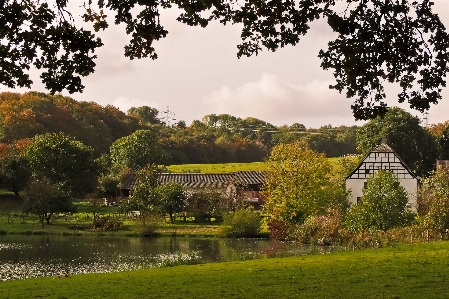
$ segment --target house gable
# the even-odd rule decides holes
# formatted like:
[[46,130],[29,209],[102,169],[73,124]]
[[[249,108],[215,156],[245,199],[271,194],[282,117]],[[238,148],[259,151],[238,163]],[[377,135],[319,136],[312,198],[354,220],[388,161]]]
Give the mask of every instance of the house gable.
[[401,185],[404,187],[408,194],[409,200],[409,205],[413,208],[416,204],[416,194],[418,186],[418,178],[394,151],[384,142],[383,142],[371,151],[354,170],[346,179],[346,189],[351,191],[349,198],[350,203],[357,203],[362,196],[362,190],[366,183],[367,179],[371,177],[381,169],[391,171],[395,174]]
[[362,161],[356,168],[346,179],[366,179],[370,177],[374,174],[381,169],[393,171],[393,172],[399,180],[404,179],[416,179],[416,176],[401,159],[386,143],[382,142],[382,143],[370,152]]

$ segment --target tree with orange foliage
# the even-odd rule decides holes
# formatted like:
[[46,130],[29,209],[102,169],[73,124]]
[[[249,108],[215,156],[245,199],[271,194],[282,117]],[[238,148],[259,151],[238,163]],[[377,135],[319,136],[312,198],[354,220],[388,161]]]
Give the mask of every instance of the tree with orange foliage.
[[21,141],[12,145],[0,144],[0,187],[12,191],[18,197],[20,191],[23,191],[26,187],[31,176],[31,172],[28,161],[26,157],[23,152],[24,148],[28,141]]

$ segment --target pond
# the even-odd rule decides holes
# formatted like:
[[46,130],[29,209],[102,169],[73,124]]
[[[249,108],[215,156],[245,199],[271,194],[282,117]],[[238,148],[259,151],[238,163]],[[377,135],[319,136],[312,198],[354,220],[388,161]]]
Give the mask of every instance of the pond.
[[0,280],[24,279],[34,277],[70,275],[88,273],[100,273],[124,271],[147,268],[166,267],[184,264],[190,264],[207,263],[291,255],[305,254],[318,251],[329,252],[329,248],[316,248],[297,244],[261,239],[231,239],[209,238],[174,237],[141,238],[100,236],[96,237],[70,236],[2,235],[0,239]]

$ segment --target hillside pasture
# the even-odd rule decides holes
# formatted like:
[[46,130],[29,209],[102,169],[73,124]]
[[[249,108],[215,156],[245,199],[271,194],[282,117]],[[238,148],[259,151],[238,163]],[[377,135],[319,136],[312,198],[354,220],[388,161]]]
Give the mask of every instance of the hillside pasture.
[[[236,163],[202,164],[192,164],[174,165],[168,166],[168,171],[175,173],[202,173],[207,174],[226,173],[244,171],[267,171],[267,162],[253,162],[251,163]],[[327,158],[333,167],[333,172],[330,176],[334,176],[340,170],[339,160],[343,158]]]

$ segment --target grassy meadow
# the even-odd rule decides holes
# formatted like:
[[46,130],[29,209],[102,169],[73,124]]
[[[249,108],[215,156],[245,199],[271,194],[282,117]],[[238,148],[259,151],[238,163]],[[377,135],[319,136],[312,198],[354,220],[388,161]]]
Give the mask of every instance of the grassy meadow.
[[[218,173],[226,173],[242,171],[267,171],[267,162],[253,162],[251,163],[232,163],[210,164],[192,164],[174,165],[168,166],[169,171],[174,172],[193,172],[209,174]],[[339,160],[342,158],[327,158],[333,167],[335,173],[339,168]]]
[[210,164],[192,164],[172,165],[168,167],[169,171],[177,173],[188,172],[193,172],[209,174],[224,173],[236,172],[241,171],[266,171],[266,162],[254,162],[252,163],[232,163]]
[[53,277],[0,282],[0,298],[78,298],[159,298],[236,298],[449,298],[449,240],[431,243],[411,244],[394,247],[357,251],[347,251],[321,255],[313,255],[200,265],[178,266],[171,268],[165,268],[103,274],[87,274],[61,278]]
[[[66,216],[55,217],[48,226],[46,222],[43,228],[36,215],[23,214],[22,209],[23,201],[19,198],[15,198],[11,193],[4,193],[0,195],[0,234],[35,234],[64,235],[111,235],[134,236],[141,236],[146,233],[138,219],[118,213],[117,207],[113,206],[104,206],[100,208],[98,212],[103,216],[110,216],[120,218],[124,225],[122,229],[111,231],[91,230],[93,220],[92,207],[91,202],[74,202],[77,212]],[[181,235],[210,237],[217,236],[220,231],[220,225],[212,223],[202,223],[186,222],[179,220],[174,224],[169,224],[167,219],[162,219],[157,224],[154,234],[165,235]]]

